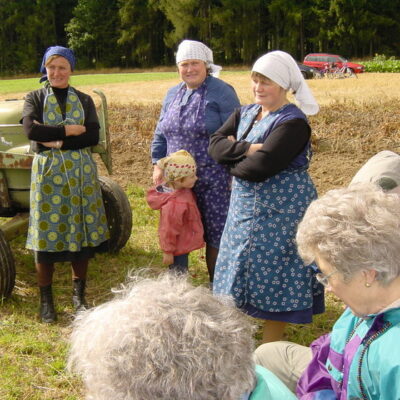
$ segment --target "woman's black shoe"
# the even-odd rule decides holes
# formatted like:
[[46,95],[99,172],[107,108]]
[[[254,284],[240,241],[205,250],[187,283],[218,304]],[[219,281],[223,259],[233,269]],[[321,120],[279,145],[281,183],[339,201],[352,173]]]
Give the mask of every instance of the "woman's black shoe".
[[47,323],[52,323],[56,321],[57,317],[56,312],[54,306],[52,290],[52,286],[51,284],[40,288],[40,317],[42,322]]
[[85,300],[85,294],[86,280],[80,279],[74,279],[73,282],[73,294],[72,299],[75,310],[76,311],[83,311],[89,308]]

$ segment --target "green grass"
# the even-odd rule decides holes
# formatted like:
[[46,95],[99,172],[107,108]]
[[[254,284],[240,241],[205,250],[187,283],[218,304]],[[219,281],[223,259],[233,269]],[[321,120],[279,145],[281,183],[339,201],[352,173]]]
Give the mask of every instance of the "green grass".
[[[41,324],[38,319],[38,296],[32,254],[24,248],[25,238],[21,237],[11,243],[14,253],[17,269],[17,281],[11,298],[3,301],[0,310],[0,399],[5,400],[27,399],[32,400],[79,400],[84,398],[81,381],[65,370],[70,324],[73,318],[73,311],[71,303],[71,285],[70,268],[68,264],[57,264],[54,279],[54,288],[56,307],[59,317],[57,324],[49,325]],[[151,210],[144,199],[144,191],[141,187],[129,186],[127,192],[133,211],[133,232],[126,246],[116,255],[107,254],[99,255],[91,263],[89,269],[87,299],[91,306],[99,305],[111,297],[111,289],[120,285],[125,279],[128,273],[138,271],[151,275],[158,274],[166,268],[161,265],[161,253],[159,249],[157,236],[158,212]],[[307,345],[315,338],[328,331],[341,312],[341,303],[328,296],[328,305],[326,313],[315,318],[315,322],[310,326],[290,326],[286,339]],[[202,250],[190,254],[190,273],[192,282],[196,285],[207,285],[208,277]],[[257,330],[256,339],[260,338],[261,330]]]
[[[71,285],[70,266],[66,263],[57,265],[53,283],[58,320],[57,324],[47,325],[40,323],[38,317],[38,294],[34,269],[34,262],[32,254],[24,248],[25,238],[20,237],[10,243],[13,249],[17,271],[16,284],[11,298],[3,301],[0,309],[0,399],[5,400],[30,399],[28,400],[68,399],[72,400],[83,399],[82,389],[79,379],[70,375],[65,369],[68,340],[73,313],[71,301]],[[145,269],[144,273],[151,275],[160,273],[164,268],[161,262],[162,256],[159,250],[157,234],[158,212],[151,210],[144,199],[144,189],[137,187],[129,187],[127,192],[134,214],[132,235],[126,246],[117,255],[105,254],[99,255],[90,263],[88,279],[87,299],[91,306],[99,305],[111,297],[111,289],[124,282],[128,273]],[[207,283],[207,275],[202,253],[198,251],[192,253],[190,257],[192,279],[195,284]]]
[[[177,72],[151,72],[129,73],[112,73],[90,74],[81,74],[77,73],[72,75],[70,81],[71,85],[78,87],[88,85],[100,85],[117,83],[152,81],[173,79],[177,77]],[[0,94],[27,92],[38,89],[40,86],[39,82],[40,74],[38,77],[32,78],[10,79],[0,79]],[[248,71],[230,71],[229,73],[235,73],[239,74],[248,73]],[[222,72],[223,77],[224,72]]]
[[[158,72],[146,73],[141,73],[95,74],[72,75],[71,80],[71,85],[81,86],[86,85],[99,85],[113,83],[120,83],[140,81],[149,81],[171,79],[176,78],[176,73],[172,72]],[[39,86],[39,82],[40,75],[36,78],[8,79],[0,80],[0,94],[23,92],[28,92],[37,89]]]

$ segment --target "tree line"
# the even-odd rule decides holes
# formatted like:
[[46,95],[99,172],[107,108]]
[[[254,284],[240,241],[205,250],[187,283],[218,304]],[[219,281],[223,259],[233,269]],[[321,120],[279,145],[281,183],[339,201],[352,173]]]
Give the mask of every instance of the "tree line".
[[119,67],[123,68],[148,67],[173,64],[177,44],[183,39],[188,38],[202,41],[213,49],[215,62],[223,65],[236,64],[250,64],[260,55],[270,50],[278,49],[285,50],[301,61],[308,52],[334,52],[349,58],[361,58],[370,57],[377,53],[392,56],[400,56],[400,0],[75,0],[0,0],[0,75],[31,73],[38,70],[43,52],[48,46],[56,44],[72,47],[76,52],[79,69]]

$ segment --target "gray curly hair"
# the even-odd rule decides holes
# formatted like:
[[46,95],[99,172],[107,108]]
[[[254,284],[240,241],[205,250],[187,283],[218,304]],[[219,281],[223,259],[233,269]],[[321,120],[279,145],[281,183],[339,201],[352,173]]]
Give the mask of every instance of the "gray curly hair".
[[105,400],[152,400],[156,399],[171,400],[237,400],[243,393],[251,391],[255,384],[255,369],[252,357],[254,346],[252,335],[253,328],[248,318],[234,307],[230,300],[213,296],[209,290],[203,287],[194,287],[182,277],[167,274],[155,279],[136,278],[120,291],[113,300],[79,315],[73,323],[68,368],[82,375],[87,389],[88,399]]
[[377,278],[382,285],[386,285],[399,276],[400,232],[400,200],[398,195],[385,193],[378,186],[371,184],[357,184],[347,188],[332,190],[320,198],[311,203],[298,227],[296,239],[298,246],[299,253],[306,263],[311,263],[318,256],[322,257],[339,271],[348,281],[358,270],[377,270]]

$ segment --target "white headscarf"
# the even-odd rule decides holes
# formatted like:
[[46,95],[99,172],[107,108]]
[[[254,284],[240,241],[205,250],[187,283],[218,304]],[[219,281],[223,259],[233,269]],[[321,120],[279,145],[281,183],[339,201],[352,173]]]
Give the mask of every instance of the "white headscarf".
[[319,110],[319,106],[311,92],[296,62],[289,53],[277,50],[267,53],[258,59],[254,64],[252,71],[260,73],[273,81],[286,90],[292,89],[299,104],[299,108],[307,115],[313,115],[317,114]]
[[176,63],[190,59],[194,59],[201,60],[205,62],[207,68],[210,68],[212,77],[213,76],[218,78],[219,74],[223,67],[213,64],[213,54],[212,50],[202,43],[198,41],[184,40],[179,44],[176,56]]

